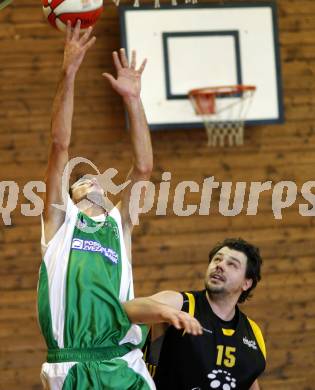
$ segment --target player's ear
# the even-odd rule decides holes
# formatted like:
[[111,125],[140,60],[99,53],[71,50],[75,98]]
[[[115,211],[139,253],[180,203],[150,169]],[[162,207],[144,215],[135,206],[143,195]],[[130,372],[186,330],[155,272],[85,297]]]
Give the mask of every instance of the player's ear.
[[253,280],[251,279],[247,279],[245,278],[244,282],[242,287],[243,291],[247,291],[252,285],[253,284]]

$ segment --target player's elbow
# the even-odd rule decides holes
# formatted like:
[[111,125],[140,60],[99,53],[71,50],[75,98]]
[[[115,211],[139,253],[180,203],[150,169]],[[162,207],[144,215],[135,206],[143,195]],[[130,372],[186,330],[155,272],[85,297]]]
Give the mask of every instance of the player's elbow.
[[140,311],[139,308],[139,302],[138,304],[139,299],[134,299],[123,303],[122,304],[127,315],[129,319],[132,323],[135,323],[140,322],[141,315],[139,315],[139,310],[141,314],[141,304],[140,307]]
[[146,179],[150,177],[153,169],[153,163],[140,163],[142,164],[137,164],[134,168],[134,169],[138,175],[142,178],[146,178]]
[[133,321],[134,317],[133,319],[133,307],[132,302],[130,305],[130,301],[126,301],[128,302],[123,302],[122,305],[130,321]]
[[70,142],[63,140],[58,137],[53,137],[52,140],[52,148],[56,151],[61,151],[61,152],[69,150]]

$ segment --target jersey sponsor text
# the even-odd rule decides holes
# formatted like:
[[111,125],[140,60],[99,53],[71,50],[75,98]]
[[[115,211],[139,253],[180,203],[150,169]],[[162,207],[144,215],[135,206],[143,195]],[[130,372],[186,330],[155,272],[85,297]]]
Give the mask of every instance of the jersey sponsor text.
[[118,260],[118,255],[115,251],[110,248],[103,247],[99,242],[91,240],[86,240],[75,238],[74,238],[72,242],[72,249],[77,250],[92,252],[99,252],[105,256],[111,261],[116,264],[117,264]]

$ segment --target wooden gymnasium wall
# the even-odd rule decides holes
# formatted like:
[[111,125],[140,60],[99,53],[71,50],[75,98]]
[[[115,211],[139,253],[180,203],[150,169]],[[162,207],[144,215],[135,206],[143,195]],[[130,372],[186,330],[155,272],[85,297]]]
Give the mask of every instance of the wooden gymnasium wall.
[[[133,246],[134,275],[137,295],[150,294],[162,289],[188,290],[202,287],[208,252],[213,244],[228,236],[241,236],[260,246],[264,258],[263,279],[252,299],[244,308],[262,327],[266,340],[268,352],[268,367],[261,381],[262,389],[279,390],[314,389],[315,377],[315,242],[314,218],[300,216],[297,205],[304,202],[300,194],[295,204],[283,212],[283,219],[275,220],[271,207],[271,192],[266,192],[260,201],[257,216],[247,216],[245,211],[234,217],[223,217],[218,211],[219,190],[214,190],[210,216],[177,217],[171,209],[175,185],[181,180],[193,180],[201,184],[204,178],[214,175],[217,181],[272,181],[276,183],[282,180],[296,181],[299,191],[304,182],[314,179],[315,155],[315,94],[315,2],[311,0],[279,0],[278,5],[286,124],[282,125],[254,127],[246,132],[245,146],[226,150],[207,148],[204,131],[162,131],[152,134],[155,159],[153,179],[157,186],[164,171],[172,172],[172,184],[167,216],[155,216],[153,211],[144,216],[134,235]],[[15,0],[13,4],[0,12],[0,148],[1,180],[15,180],[20,190],[18,207],[12,215],[12,226],[1,227],[0,235],[1,255],[0,279],[1,325],[0,336],[1,359],[0,374],[1,389],[40,389],[39,374],[40,366],[45,357],[44,344],[37,327],[36,318],[35,292],[40,261],[40,230],[39,217],[21,217],[20,204],[25,202],[22,191],[25,184],[31,180],[42,180],[44,176],[49,138],[49,114],[61,63],[64,37],[52,29],[43,20],[39,0]],[[101,77],[102,71],[112,71],[111,51],[119,47],[119,29],[118,14],[114,5],[108,4],[96,29],[97,43],[87,56],[77,78],[72,144],[72,156],[86,156],[103,171],[109,167],[118,168],[121,181],[128,170],[131,156],[121,102]],[[200,193],[186,195],[186,201],[191,204],[200,202]]]

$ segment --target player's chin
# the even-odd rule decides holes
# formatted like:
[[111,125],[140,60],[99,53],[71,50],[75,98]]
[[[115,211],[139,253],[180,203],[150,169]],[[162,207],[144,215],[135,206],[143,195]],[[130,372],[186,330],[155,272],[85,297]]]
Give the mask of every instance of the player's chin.
[[211,280],[206,283],[206,290],[210,293],[220,293],[225,291],[225,288],[222,282],[220,283],[216,282],[212,282]]

